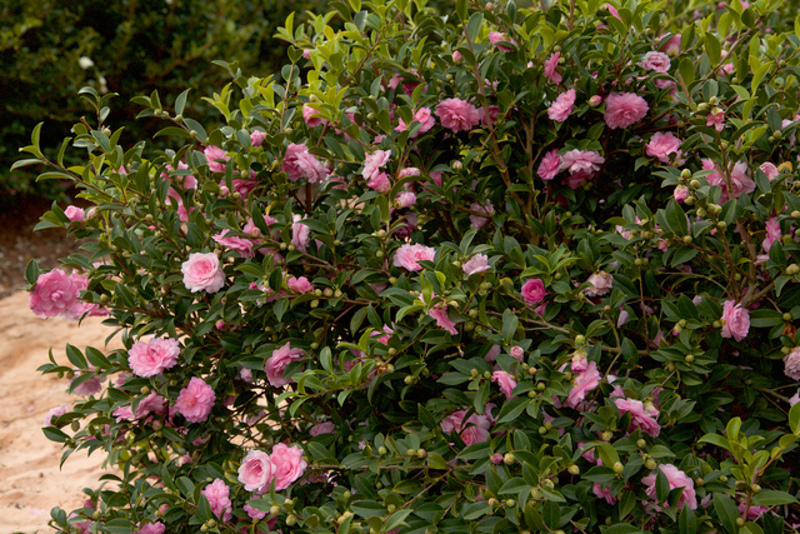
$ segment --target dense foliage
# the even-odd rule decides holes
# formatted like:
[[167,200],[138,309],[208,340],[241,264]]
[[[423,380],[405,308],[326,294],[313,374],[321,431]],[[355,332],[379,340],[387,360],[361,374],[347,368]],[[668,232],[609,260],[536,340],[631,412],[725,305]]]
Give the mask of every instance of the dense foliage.
[[98,121],[76,125],[64,148],[85,149],[83,164],[70,166],[40,153],[38,127],[20,165],[47,164],[45,176],[73,180],[93,209],[53,208],[40,225],[64,227],[86,243],[58,269],[45,273],[30,265],[31,307],[39,317],[108,314],[126,348],[112,351],[66,346],[69,363],[52,361],[41,370],[64,375],[83,400],[53,411],[44,432],[67,449],[96,451],[120,467],[71,514],[55,508],[52,524],[61,531],[120,532],[425,532],[796,532],[800,525],[800,464],[795,443],[800,433],[800,349],[795,326],[800,314],[800,200],[796,170],[800,33],[777,0],[715,6],[585,0],[526,8],[460,1],[449,15],[435,14],[420,1],[349,1],[297,28],[290,16],[278,34],[292,45],[280,74],[266,78],[239,76],[208,100],[225,120],[222,126],[188,113],[186,92],[167,108],[154,96],[137,98],[146,115],[162,119],[172,150],[120,143],[120,130],[104,125],[108,99],[90,88],[82,91],[96,105]]

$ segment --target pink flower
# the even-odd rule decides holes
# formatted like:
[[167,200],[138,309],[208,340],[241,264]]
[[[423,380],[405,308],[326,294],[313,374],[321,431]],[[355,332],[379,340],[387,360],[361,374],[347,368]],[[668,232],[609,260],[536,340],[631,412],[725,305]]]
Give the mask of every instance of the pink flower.
[[[420,123],[421,127],[411,134],[410,135],[411,138],[415,138],[421,134],[428,132],[435,124],[435,120],[431,109],[427,107],[421,107],[414,115],[413,121]],[[407,130],[410,127],[401,119],[399,119],[399,124],[394,130],[400,132]]]
[[334,433],[335,425],[331,422],[325,422],[314,425],[309,431],[310,436],[317,436],[326,434],[330,434]]
[[294,213],[293,218],[291,243],[298,251],[305,253],[310,242],[310,227],[302,223],[300,215]]
[[[97,304],[84,302],[79,297],[73,301],[67,309],[62,312],[62,316],[68,320],[77,321],[87,314],[90,316],[105,316],[109,314],[108,309],[101,307]],[[79,295],[81,291],[88,289],[89,281],[85,275],[74,271],[69,277],[78,291]]]
[[166,529],[165,525],[160,522],[153,523],[146,523],[140,526],[138,531],[135,531],[135,534],[164,534]]
[[225,172],[226,164],[230,159],[226,152],[226,151],[215,145],[209,145],[204,150],[204,154],[208,162],[209,170],[211,172]]
[[722,171],[709,159],[701,160],[703,169],[715,171],[707,176],[708,184],[713,185],[720,186],[722,190],[719,203],[723,204],[731,198],[738,198],[743,193],[747,194],[752,193],[755,189],[755,182],[747,174],[748,167],[746,163],[741,161],[737,162],[730,171],[730,177],[733,191],[728,191],[727,184]]
[[391,151],[387,150],[376,150],[375,152],[366,155],[365,158],[364,168],[362,171],[362,175],[367,181],[371,180],[380,173],[380,169],[387,164],[391,156]]
[[250,137],[251,145],[254,147],[260,147],[263,143],[266,137],[266,133],[262,131],[258,130],[251,131]]
[[521,363],[524,357],[524,349],[521,349],[523,348],[519,346],[515,346],[510,349],[509,354],[515,359]]
[[583,291],[586,295],[591,297],[602,296],[609,292],[613,284],[613,278],[610,273],[603,271],[599,271],[592,274],[587,281],[591,286],[584,289]]
[[230,493],[230,489],[222,479],[217,478],[211,483],[206,486],[201,492],[205,496],[209,503],[212,513],[219,519],[223,521],[229,521],[232,517],[232,504],[229,497]]
[[589,362],[586,371],[577,374],[573,380],[573,386],[569,392],[566,400],[566,404],[574,409],[585,400],[586,394],[596,388],[600,382],[601,376],[597,368],[596,362]]
[[403,244],[395,253],[392,265],[404,268],[409,271],[418,271],[422,270],[422,266],[418,262],[422,260],[433,261],[435,254],[435,249],[419,244]]
[[572,112],[576,98],[576,92],[574,88],[570,88],[569,90],[562,92],[550,106],[547,113],[549,118],[557,122],[564,122]]
[[574,374],[583,373],[587,371],[589,367],[589,362],[585,355],[579,351],[576,351],[573,355],[570,365],[570,369]]
[[69,386],[74,394],[84,396],[91,396],[101,391],[103,379],[97,376],[93,376],[81,382],[76,386],[72,387],[73,382],[81,375],[76,375],[75,377],[69,380]]
[[657,437],[660,433],[661,428],[656,419],[658,415],[658,411],[653,406],[651,411],[647,410],[642,402],[638,400],[627,398],[616,398],[614,402],[619,411],[621,416],[628,411],[631,415],[631,427],[640,429],[652,437]]
[[487,128],[489,128],[496,123],[498,119],[500,114],[500,110],[499,106],[494,105],[490,105],[485,108],[482,107],[478,110],[481,116],[481,124]]
[[742,341],[748,335],[750,325],[749,312],[741,307],[741,304],[737,304],[731,300],[726,300],[723,304],[723,311],[721,319],[723,321],[723,325],[721,334],[723,338],[729,338],[733,337],[736,341]]
[[606,108],[604,119],[609,128],[613,129],[622,128],[626,128],[634,124],[643,118],[647,114],[649,107],[646,101],[641,97],[633,93],[611,93],[606,98]]
[[542,302],[546,294],[546,292],[543,281],[537,278],[535,279],[529,279],[522,285],[521,292],[523,299],[528,306],[534,306]]
[[549,56],[547,60],[545,60],[544,65],[544,73],[547,78],[554,84],[559,84],[563,78],[561,74],[556,71],[556,67],[557,67],[560,56],[560,52],[555,52]]
[[594,107],[598,106],[602,103],[603,99],[602,96],[598,95],[594,95],[590,97],[588,102],[590,106]]
[[[696,493],[694,489],[694,481],[682,471],[672,464],[663,464],[658,466],[667,478],[671,490],[678,488],[684,488],[677,505],[678,510],[682,509],[684,505],[688,505],[690,509],[697,509],[697,504]],[[657,474],[654,472],[642,479],[642,483],[646,486],[645,492],[651,499],[656,500],[657,496],[656,489],[656,482]]]
[[446,305],[441,303],[429,309],[428,314],[431,318],[435,319],[438,327],[443,329],[452,335],[457,335],[458,331],[455,327],[456,323],[449,318],[448,313],[448,309]]
[[651,51],[651,52],[646,53],[644,58],[637,64],[646,70],[652,70],[659,73],[667,74],[670,67],[670,57],[664,52]]
[[781,239],[781,231],[780,224],[777,217],[772,216],[766,223],[766,235],[764,240],[762,244],[763,249],[768,253],[770,249],[772,244],[777,240]]
[[165,370],[174,366],[177,362],[177,358],[180,353],[180,348],[178,340],[170,338],[161,339],[157,338],[153,338],[147,343],[140,341],[134,344],[128,352],[128,361],[132,371],[136,375],[140,377],[149,377],[159,375]]
[[159,415],[164,414],[166,409],[166,400],[155,392],[153,391],[146,397],[140,401],[136,408],[135,414],[134,414],[137,419],[142,419],[152,413]]
[[197,377],[193,377],[187,386],[181,390],[175,404],[175,408],[188,422],[199,423],[204,422],[208,417],[214,405],[216,398],[212,387],[208,385],[205,381]]
[[231,232],[230,230],[225,230],[211,237],[214,241],[223,246],[238,253],[242,258],[253,258],[255,254],[253,250],[253,241],[237,236],[232,235],[227,237]]
[[561,156],[560,170],[567,170],[573,174],[584,172],[593,174],[599,171],[600,167],[606,160],[596,152],[592,151],[575,149],[567,152]]
[[468,131],[475,127],[479,123],[481,118],[478,110],[471,104],[458,98],[451,98],[440,102],[436,109],[435,113],[439,118],[442,125],[456,133],[463,131]]
[[460,63],[462,60],[463,59],[461,54],[456,50],[457,51],[454,51],[452,55],[452,59],[453,63]]
[[66,403],[62,403],[62,404],[49,410],[45,417],[43,426],[47,427],[52,425],[52,420],[57,418],[69,412],[70,410],[70,405]]
[[399,209],[409,208],[415,204],[417,199],[416,195],[410,191],[401,191],[395,199],[395,206]]
[[764,173],[767,177],[770,182],[774,181],[778,177],[780,173],[776,166],[770,162],[766,162],[761,164],[760,168]]
[[681,185],[677,185],[673,192],[673,196],[677,203],[683,203],[688,196],[689,190],[685,186]]
[[510,399],[513,391],[517,386],[517,383],[514,379],[511,374],[501,370],[498,370],[493,372],[491,381],[499,385],[501,392],[507,397],[505,398]]
[[[800,402],[800,389],[798,389],[798,390],[793,396],[788,399],[790,406],[793,406],[799,402]],[[797,369],[798,374],[800,374],[800,364],[799,366],[798,364]],[[796,379],[800,381],[800,378]]]
[[745,502],[741,502],[738,506],[739,514],[743,516],[747,510],[747,521],[755,521],[759,519],[765,512],[769,510],[769,506],[751,505],[748,510]]
[[465,422],[466,410],[459,410],[444,418],[440,423],[440,427],[445,434],[449,434],[456,431],[467,446],[480,442],[484,442],[488,439],[491,426],[491,421],[488,414],[488,406],[484,415],[472,414]]
[[267,374],[268,380],[273,387],[282,387],[292,381],[284,376],[285,369],[291,363],[300,359],[304,354],[304,350],[299,348],[291,348],[290,344],[288,341],[285,345],[273,351],[271,357],[265,362],[265,370]]
[[491,268],[488,263],[488,257],[485,255],[480,253],[473,256],[466,262],[462,265],[462,269],[465,275],[468,277],[472,275],[490,270]]
[[488,199],[485,204],[473,203],[469,206],[471,211],[486,214],[486,216],[482,216],[474,214],[470,214],[470,219],[472,228],[479,230],[492,220],[491,218],[495,213],[494,207]]
[[548,181],[553,179],[559,172],[561,163],[561,159],[558,153],[558,149],[552,149],[544,155],[537,170],[538,176],[543,180]]
[[282,443],[277,443],[273,448],[270,459],[274,467],[275,485],[275,490],[280,491],[289,487],[295,481],[301,477],[307,466],[307,462],[302,459],[303,451],[300,447],[296,446],[290,447]]
[[706,126],[713,127],[719,132],[723,131],[724,125],[724,116],[725,112],[721,108],[715,107],[707,116]]
[[497,45],[498,50],[509,52],[514,50],[508,46],[497,44],[503,42],[507,42],[516,45],[516,43],[513,39],[509,39],[508,35],[496,31],[492,31],[488,36],[489,41],[494,45]]
[[610,491],[610,487],[602,487],[599,482],[594,482],[593,487],[593,492],[598,499],[603,498],[608,504],[613,505],[617,502],[617,498],[612,495]]
[[223,287],[225,280],[225,275],[220,265],[218,256],[213,253],[191,253],[187,261],[182,263],[181,270],[185,287],[193,293],[205,291],[210,294],[215,293]]
[[245,491],[261,493],[266,492],[269,488],[270,481],[274,476],[275,469],[271,461],[270,456],[264,452],[257,450],[250,450],[244,458],[238,470],[238,481],[243,483]]
[[40,275],[33,290],[29,296],[29,307],[37,317],[43,318],[54,317],[69,309],[79,297],[80,290],[71,278],[61,269],[54,269],[47,273]]
[[308,277],[302,276],[298,278],[293,276],[289,276],[286,281],[288,289],[301,294],[309,293],[314,291],[314,287],[307,278]]
[[64,213],[67,218],[72,222],[83,222],[85,219],[85,210],[74,205],[70,205],[65,208]]
[[681,158],[681,152],[680,148],[681,142],[678,138],[671,133],[656,132],[651,138],[646,147],[646,154],[659,160],[664,163],[670,163],[670,154],[675,154],[674,158],[677,160]]
[[391,188],[391,183],[388,178],[388,175],[384,172],[378,172],[367,183],[368,187],[381,193],[388,193]]
[[[661,50],[671,56],[675,56],[679,54],[681,50],[680,46],[681,42],[681,34],[674,34],[661,46]],[[661,35],[660,39],[666,36]]]
[[327,123],[325,119],[319,116],[319,112],[315,109],[307,104],[302,106],[302,115],[306,124],[310,127],[315,127]]
[[795,347],[791,352],[784,357],[785,375],[791,379],[800,381],[800,347]]
[[302,178],[307,179],[309,183],[317,183],[321,182],[330,174],[330,170],[319,161],[314,155],[309,152],[308,147],[304,144],[297,144],[291,143],[287,148],[281,169],[287,173],[289,180],[296,181]]

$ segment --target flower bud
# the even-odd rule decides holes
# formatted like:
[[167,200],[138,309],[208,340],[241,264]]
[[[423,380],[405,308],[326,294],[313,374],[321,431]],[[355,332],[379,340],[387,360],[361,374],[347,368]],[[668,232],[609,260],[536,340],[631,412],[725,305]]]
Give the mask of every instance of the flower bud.
[[505,464],[510,465],[514,464],[516,460],[515,461],[515,456],[511,453],[509,452],[504,455],[503,460]]
[[580,467],[575,464],[573,464],[568,467],[568,472],[573,475],[577,475],[580,474]]

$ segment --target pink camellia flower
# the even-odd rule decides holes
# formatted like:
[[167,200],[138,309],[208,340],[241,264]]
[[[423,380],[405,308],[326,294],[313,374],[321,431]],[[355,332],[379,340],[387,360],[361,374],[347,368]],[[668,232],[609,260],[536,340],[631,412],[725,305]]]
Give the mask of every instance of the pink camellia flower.
[[510,52],[514,50],[507,46],[499,44],[497,43],[505,42],[510,43],[516,45],[516,42],[505,34],[497,31],[492,31],[488,36],[489,41],[494,45],[496,45],[498,49],[505,52]]
[[285,368],[291,363],[300,359],[304,354],[304,350],[299,348],[291,348],[290,343],[289,342],[277,349],[273,350],[271,357],[265,362],[265,370],[267,374],[268,380],[273,387],[281,387],[290,383],[291,379],[284,377]]
[[647,114],[649,107],[645,99],[633,93],[612,93],[607,96],[605,101],[606,107],[604,119],[608,127],[612,129],[622,128],[626,128],[634,124],[643,118]]
[[494,105],[490,105],[483,108],[482,106],[479,110],[481,117],[481,123],[484,127],[489,128],[496,123],[500,115],[501,110],[500,110],[499,106]]
[[487,412],[482,415],[473,414],[465,420],[467,411],[463,409],[457,411],[443,419],[439,424],[444,434],[448,434],[455,432],[459,433],[462,440],[468,446],[477,443],[486,441],[489,436],[489,430],[491,427],[491,421]]
[[474,214],[470,214],[471,227],[477,230],[482,228],[491,221],[491,218],[495,213],[494,207],[488,199],[485,204],[473,203],[469,206],[471,211],[486,214],[486,216],[482,216]]
[[590,275],[587,281],[592,285],[584,289],[583,292],[588,296],[593,297],[605,295],[609,292],[613,284],[613,277],[610,273],[603,271],[599,271]]
[[314,425],[309,431],[310,436],[317,436],[326,434],[330,434],[334,433],[335,427],[334,423],[330,422],[325,422]]
[[683,203],[688,196],[689,191],[688,188],[682,185],[677,185],[673,192],[673,196],[677,203]]
[[365,156],[365,160],[364,167],[362,171],[362,175],[367,181],[371,180],[380,173],[380,169],[387,164],[391,156],[391,151],[387,150],[376,150],[376,151]]
[[[799,402],[800,402],[800,389],[798,389],[798,390],[793,396],[788,399],[790,406],[793,406]],[[800,364],[797,368],[798,370],[798,374],[800,374]],[[800,378],[797,378],[797,380],[800,380]]]
[[70,410],[70,405],[67,403],[62,403],[62,404],[49,410],[45,417],[43,427],[52,426],[52,420],[57,418],[69,412]]
[[251,145],[254,147],[260,147],[263,143],[266,137],[266,133],[260,130],[255,130],[251,132],[250,137]]
[[542,302],[546,294],[546,292],[543,281],[540,279],[537,278],[533,279],[529,279],[522,285],[521,292],[523,299],[528,306],[534,306]]
[[391,183],[388,176],[385,172],[378,172],[367,183],[368,187],[381,193],[388,193],[391,188]]
[[764,162],[766,163],[761,164],[760,168],[764,173],[767,177],[770,182],[774,181],[778,177],[780,173],[777,167],[773,163],[769,162]]
[[185,287],[193,293],[204,291],[210,294],[215,293],[223,287],[225,280],[225,275],[220,264],[219,259],[215,253],[191,253],[187,261],[182,263],[181,270]]
[[594,482],[593,487],[593,492],[598,499],[603,498],[608,504],[613,505],[617,503],[617,498],[612,495],[610,491],[610,487],[602,487],[599,482]]
[[[670,37],[661,47],[661,51],[665,52],[670,56],[675,56],[679,54],[681,50],[680,43],[681,45],[681,34],[675,34]],[[663,35],[659,38],[661,39],[666,36]]]
[[785,375],[791,379],[800,381],[800,347],[795,347],[791,352],[784,357]]
[[230,159],[225,150],[215,145],[209,145],[204,150],[204,154],[208,162],[210,172],[225,172],[226,164]]
[[580,351],[576,351],[573,355],[570,365],[570,370],[574,373],[582,373],[587,371],[589,367],[589,362],[585,354]]
[[544,63],[544,72],[545,76],[549,79],[551,83],[556,84],[560,84],[563,78],[561,74],[556,71],[557,65],[560,58],[560,52],[552,53]]
[[644,58],[637,64],[646,70],[652,70],[656,72],[666,74],[670,67],[670,57],[664,52],[651,51],[651,52],[646,53]]
[[401,191],[395,199],[395,206],[399,209],[409,208],[415,204],[417,199],[416,195],[411,191]]
[[567,170],[573,174],[584,172],[593,174],[600,170],[600,167],[606,160],[596,152],[592,151],[574,149],[567,152],[561,156],[560,170]]
[[232,517],[232,504],[230,498],[230,489],[222,479],[217,478],[205,487],[201,492],[208,500],[212,513],[219,519],[223,521],[229,521]]
[[219,244],[238,253],[242,258],[252,258],[256,255],[253,249],[254,244],[252,240],[233,235],[228,236],[232,232],[227,229],[212,236],[212,239]]
[[573,111],[576,98],[576,92],[574,88],[570,88],[569,90],[562,92],[550,106],[547,112],[550,119],[557,122],[564,122]]
[[561,163],[561,159],[558,153],[558,149],[552,149],[545,154],[542,159],[537,170],[538,176],[543,180],[548,181],[553,179],[559,172]]
[[165,525],[160,522],[156,522],[154,523],[145,523],[144,525],[140,525],[139,530],[135,531],[134,534],[164,534],[166,529]]
[[294,482],[301,477],[307,466],[307,462],[302,459],[303,451],[301,448],[295,445],[290,447],[282,443],[278,443],[273,447],[273,451],[270,455],[270,460],[274,466],[275,490],[280,491],[287,488]]
[[723,304],[723,311],[721,319],[723,321],[723,325],[721,334],[723,338],[729,338],[733,337],[736,341],[741,341],[748,335],[750,325],[749,312],[745,309],[741,307],[741,304],[737,304],[732,300],[726,300]]
[[208,417],[214,405],[216,398],[213,388],[200,378],[193,377],[187,386],[181,390],[175,404],[175,408],[188,422],[197,423],[204,422]]
[[769,506],[757,505],[751,505],[748,510],[746,502],[741,502],[738,506],[738,510],[740,515],[744,516],[745,512],[747,512],[747,521],[755,521],[759,519],[765,512],[769,510]]
[[177,358],[180,353],[180,348],[178,340],[171,338],[154,338],[146,343],[141,341],[134,344],[128,352],[128,361],[131,369],[134,374],[140,377],[149,377],[162,374],[164,370],[171,369],[177,362]]
[[392,265],[404,268],[409,271],[418,271],[422,270],[422,266],[418,262],[422,260],[433,261],[435,254],[435,249],[419,244],[403,244],[395,253]]
[[678,161],[681,157],[681,152],[680,148],[681,142],[677,137],[670,132],[664,133],[660,132],[656,132],[647,144],[645,150],[647,155],[655,158],[664,163],[669,163],[671,159],[670,154],[674,154],[674,159]]
[[80,290],[73,280],[61,269],[54,269],[47,273],[40,275],[33,290],[29,296],[29,307],[37,317],[43,318],[54,317],[69,309],[79,297]]
[[652,437],[657,437],[660,433],[661,428],[657,421],[658,411],[650,403],[651,410],[647,410],[644,403],[638,400],[627,398],[616,398],[614,401],[616,406],[622,415],[628,411],[631,415],[631,427],[640,429]]
[[512,357],[518,361],[522,362],[522,361],[524,357],[524,350],[522,347],[518,346],[513,346],[509,351],[509,353]]
[[310,227],[302,223],[301,215],[295,214],[293,216],[291,244],[299,251],[304,253],[307,252],[307,248],[310,243]]
[[[420,135],[425,133],[432,129],[435,124],[435,118],[433,117],[433,113],[431,109],[427,107],[422,107],[414,113],[413,122],[418,122],[422,126],[410,135],[411,138],[415,138]],[[409,125],[406,124],[401,117],[399,120],[399,124],[395,129],[395,131],[401,132],[409,129]]]
[[294,181],[304,178],[310,183],[318,183],[323,181],[330,173],[330,169],[321,163],[314,155],[309,152],[308,147],[304,144],[297,144],[291,143],[287,148],[281,169],[287,173],[289,180]]
[[308,279],[304,276],[297,278],[293,276],[289,276],[286,281],[289,290],[303,294],[312,292],[314,291],[314,287]]
[[725,114],[724,110],[716,106],[707,116],[706,125],[710,127],[712,126],[718,131],[716,132],[720,132],[724,129]]
[[64,213],[67,218],[72,222],[83,222],[85,219],[85,210],[74,205],[70,205],[65,208]]
[[781,231],[780,224],[777,217],[772,216],[766,223],[766,233],[765,238],[762,244],[763,249],[768,253],[773,243],[777,240],[781,239]]
[[512,375],[502,370],[498,370],[493,372],[491,380],[498,385],[502,393],[509,399],[511,398],[513,390],[517,387],[517,383],[512,376]]
[[[682,471],[672,464],[662,464],[657,467],[664,473],[669,483],[670,489],[683,488],[683,491],[677,505],[678,510],[682,509],[685,504],[692,510],[697,509],[697,504],[696,493],[694,487],[694,481]],[[657,474],[654,472],[642,479],[642,483],[646,486],[645,492],[651,499],[656,500],[657,496],[656,487],[656,482]]]
[[603,101],[603,97],[599,95],[594,95],[589,98],[588,102],[590,106],[595,107],[599,106]]
[[308,104],[304,104],[302,108],[302,115],[307,125],[312,128],[327,123],[327,120],[319,116],[319,112]]
[[136,408],[135,414],[134,414],[137,419],[143,419],[152,413],[154,414],[161,415],[165,413],[167,405],[166,399],[153,391],[146,397],[140,401]]
[[466,262],[462,266],[462,270],[467,277],[471,276],[473,274],[481,273],[492,269],[488,263],[488,256],[479,253],[474,255]]
[[245,491],[261,493],[265,492],[269,489],[269,485],[275,473],[275,469],[267,453],[257,450],[250,450],[244,458],[238,470],[238,481],[243,483]]
[[449,98],[439,103],[434,114],[439,117],[441,124],[455,133],[463,131],[468,131],[478,125],[481,119],[479,111],[470,103],[458,98]]
[[458,331],[455,327],[455,322],[448,317],[448,308],[443,302],[430,308],[428,314],[431,318],[435,319],[438,327],[443,329],[452,335],[457,335]]
[[595,389],[600,383],[601,376],[597,368],[596,362],[589,362],[585,371],[581,373],[576,374],[573,380],[573,386],[569,392],[565,403],[572,408],[577,408],[585,399],[587,393]]
[[[69,307],[62,312],[62,316],[68,320],[79,321],[84,315],[95,316],[106,316],[110,313],[107,308],[102,307],[97,304],[82,301],[79,297],[73,301]],[[89,279],[84,275],[77,272],[72,272],[69,277],[74,284],[79,293],[87,289],[89,285]]]
[[731,183],[733,187],[733,191],[728,191],[727,184],[722,171],[709,159],[701,159],[702,168],[706,170],[713,170],[713,172],[707,176],[708,184],[713,185],[720,186],[722,190],[719,203],[723,204],[731,198],[738,198],[743,193],[748,194],[753,192],[756,186],[754,180],[747,175],[748,168],[746,163],[742,161],[736,162],[730,172]]

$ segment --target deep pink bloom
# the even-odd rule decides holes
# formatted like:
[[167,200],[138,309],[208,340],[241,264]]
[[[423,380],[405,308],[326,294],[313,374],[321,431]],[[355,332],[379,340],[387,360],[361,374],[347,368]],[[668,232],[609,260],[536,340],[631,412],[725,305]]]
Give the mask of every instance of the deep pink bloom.
[[794,380],[800,381],[800,347],[795,347],[791,352],[784,357],[785,373],[786,376]]
[[781,231],[780,224],[777,218],[773,216],[767,221],[765,226],[766,230],[765,238],[762,244],[763,249],[768,253],[772,244],[776,241],[781,239]]
[[386,172],[378,172],[368,181],[367,185],[372,189],[377,191],[381,193],[388,193],[391,188],[391,183]]
[[525,281],[521,288],[521,292],[523,299],[528,306],[534,306],[542,302],[546,294],[546,292],[543,281],[540,279],[536,278]]
[[177,363],[177,358],[180,353],[180,346],[178,340],[171,338],[153,338],[147,343],[140,341],[134,344],[128,352],[128,361],[131,369],[134,374],[140,377],[149,377],[162,374],[164,370],[171,368]]
[[250,137],[251,145],[254,147],[260,147],[263,143],[266,137],[266,133],[260,130],[255,130],[251,132]]
[[327,120],[319,116],[319,112],[308,104],[304,104],[302,108],[302,115],[306,124],[310,127],[315,127],[327,123]]
[[631,415],[631,427],[640,429],[652,437],[657,437],[660,433],[661,428],[657,421],[658,412],[653,405],[649,411],[641,401],[628,398],[616,398],[614,401],[616,406],[622,415],[628,411]]
[[613,284],[613,277],[610,273],[603,271],[599,271],[592,274],[587,281],[592,285],[584,289],[583,292],[588,296],[592,297],[604,295],[609,292]]
[[223,287],[225,280],[225,275],[220,264],[217,255],[213,253],[192,253],[186,261],[182,263],[181,270],[185,287],[193,293],[205,290],[208,293],[215,293]]
[[482,216],[474,214],[470,214],[470,219],[472,228],[479,230],[492,220],[491,218],[495,213],[494,207],[488,199],[485,204],[473,203],[469,206],[471,211],[486,214],[486,216]]
[[585,400],[587,393],[595,389],[600,383],[601,376],[597,368],[596,362],[589,362],[585,371],[581,373],[576,374],[573,380],[573,386],[569,392],[566,400],[566,404],[574,409]]
[[274,467],[275,487],[276,492],[287,488],[294,482],[301,477],[307,466],[307,462],[302,459],[303,451],[301,448],[295,445],[290,447],[282,443],[278,443],[273,447],[273,451],[270,455],[270,461]]
[[[69,320],[76,321],[80,320],[84,315],[95,316],[107,316],[109,313],[108,309],[97,304],[82,301],[79,296],[67,309],[62,312],[63,317]],[[89,285],[89,279],[84,275],[74,271],[69,277],[74,284],[79,293],[87,289]]]
[[485,107],[486,108],[482,107],[478,110],[481,116],[481,123],[484,127],[489,128],[496,123],[498,119],[500,114],[500,110],[499,106],[495,105],[490,105]]
[[707,116],[706,126],[713,126],[718,132],[722,131],[724,127],[725,117],[725,112],[720,108],[713,108],[711,112]]
[[309,293],[314,291],[314,287],[308,279],[304,276],[297,278],[293,276],[289,276],[286,281],[288,289],[301,294]]
[[299,348],[291,348],[290,343],[286,342],[283,346],[277,349],[273,350],[271,357],[265,362],[265,370],[267,374],[268,380],[273,387],[282,387],[292,381],[284,376],[286,367],[291,363],[300,359],[304,354],[304,350]]
[[474,255],[466,262],[462,265],[462,269],[467,278],[473,274],[484,272],[491,269],[490,265],[488,263],[488,256],[479,253]]
[[330,173],[330,169],[321,163],[314,155],[309,152],[308,147],[304,144],[296,144],[292,143],[287,148],[281,169],[286,172],[289,180],[296,181],[302,178],[306,179],[311,183],[318,183],[323,181]]
[[204,154],[208,162],[210,172],[225,172],[226,164],[230,159],[225,150],[215,145],[209,145],[204,150]]
[[689,191],[688,188],[682,185],[677,185],[673,192],[673,196],[677,203],[683,203],[688,196]]
[[238,480],[243,484],[245,491],[261,493],[266,492],[269,488],[270,482],[274,476],[274,467],[269,456],[264,452],[257,450],[250,450],[244,458],[238,470]]
[[576,92],[574,88],[570,88],[569,90],[562,92],[550,106],[547,113],[549,118],[557,122],[564,122],[572,112],[576,98]]
[[544,74],[552,83],[557,84],[561,82],[563,78],[561,74],[556,71],[556,67],[557,67],[560,56],[560,52],[555,52],[549,56],[547,60],[545,60],[544,65]]
[[[657,467],[664,473],[669,483],[670,489],[683,488],[683,491],[677,505],[678,510],[682,509],[685,504],[692,510],[697,509],[697,504],[696,493],[694,487],[694,481],[682,471],[672,464],[662,464]],[[656,500],[657,496],[656,487],[656,482],[657,474],[654,472],[642,479],[642,483],[646,486],[645,492],[651,499]]]
[[61,269],[54,269],[47,273],[40,275],[33,290],[29,296],[29,307],[37,317],[43,318],[54,317],[70,308],[78,298],[80,290],[72,279]]
[[133,534],[164,534],[166,529],[165,525],[160,522],[153,523],[146,523],[140,526],[138,531]]
[[201,492],[205,496],[209,503],[212,513],[219,519],[223,521],[229,521],[232,517],[232,504],[230,498],[230,489],[222,479],[217,478],[211,483],[206,486]]
[[647,155],[658,159],[664,163],[669,163],[671,159],[670,154],[674,154],[674,158],[677,160],[681,158],[681,151],[680,149],[681,141],[670,132],[665,133],[659,132],[655,132],[645,147]]
[[488,37],[489,41],[494,45],[497,45],[498,50],[509,52],[513,51],[513,49],[506,46],[497,43],[505,42],[510,43],[516,45],[516,42],[505,34],[495,31],[491,31]]
[[498,370],[493,372],[491,381],[499,385],[501,392],[507,397],[505,398],[510,399],[513,391],[517,386],[517,384],[512,375],[502,370]]
[[239,253],[240,256],[244,258],[253,258],[255,254],[253,247],[254,244],[252,240],[233,235],[227,236],[233,232],[227,229],[212,236],[213,240],[224,247]]
[[760,168],[765,174],[770,182],[774,181],[778,177],[780,173],[776,166],[770,162],[766,162],[761,164]]
[[[420,123],[420,128],[410,135],[411,138],[415,138],[421,134],[428,132],[435,124],[435,120],[431,109],[427,107],[422,107],[416,111],[413,120]],[[407,130],[410,127],[401,119],[399,119],[399,124],[394,130],[400,132]]]
[[593,174],[597,172],[606,160],[596,152],[592,151],[574,149],[567,152],[561,156],[560,170],[567,170],[574,175],[582,172]]
[[723,325],[721,334],[723,338],[729,338],[733,337],[736,341],[741,341],[749,334],[750,323],[749,312],[745,309],[741,307],[741,304],[737,304],[732,300],[726,300],[723,304],[723,311],[721,319],[723,321]]
[[410,271],[420,271],[423,267],[417,263],[421,260],[433,261],[435,254],[435,249],[419,244],[403,244],[395,253],[393,261],[393,265],[404,268]]
[[391,156],[391,151],[387,150],[376,150],[376,151],[365,156],[365,160],[364,167],[362,171],[362,176],[368,181],[373,179],[388,162]]
[[457,335],[458,331],[455,327],[456,323],[449,318],[448,313],[448,309],[446,305],[441,303],[429,309],[428,314],[431,318],[435,319],[438,327],[443,329],[452,335]]
[[451,98],[440,102],[436,109],[435,113],[439,118],[442,125],[456,133],[463,131],[468,131],[477,126],[481,119],[479,111],[470,103],[458,98]]
[[722,190],[719,202],[723,204],[731,198],[738,198],[743,193],[748,194],[753,192],[756,186],[754,180],[747,175],[748,168],[746,163],[741,161],[735,163],[733,167],[730,171],[730,177],[734,192],[728,191],[727,184],[723,172],[709,159],[701,160],[703,169],[708,170],[714,170],[711,174],[707,175],[707,179],[710,185],[720,186]]
[[552,149],[545,154],[542,159],[537,170],[538,176],[543,180],[548,181],[553,179],[559,172],[561,163],[561,159],[558,153],[558,149]]
[[67,218],[72,222],[81,222],[85,220],[85,210],[76,206],[70,205],[65,208],[64,213]]
[[610,487],[602,487],[598,482],[594,482],[593,487],[593,492],[598,499],[603,498],[608,504],[613,505],[617,503],[617,498],[613,496],[610,492]]
[[208,417],[214,405],[216,397],[213,388],[200,378],[193,377],[187,386],[181,390],[175,404],[175,408],[179,413],[183,415],[188,422],[197,423],[204,422]]
[[465,420],[467,411],[463,409],[457,411],[443,419],[440,423],[440,427],[445,434],[449,434],[456,431],[467,446],[480,442],[486,441],[489,436],[489,430],[491,427],[491,421],[488,414],[488,405],[487,409],[483,415],[473,414]]
[[645,99],[633,93],[612,93],[607,96],[605,101],[606,109],[604,119],[609,128],[613,129],[622,128],[626,128],[634,124],[643,118],[647,114],[649,107]]
[[656,72],[666,74],[670,67],[670,59],[668,55],[663,52],[652,51],[645,54],[644,58],[637,64],[647,70],[652,70]]
[[509,351],[509,353],[512,357],[518,361],[522,362],[522,361],[524,357],[524,348],[523,350],[521,346],[513,346]]

